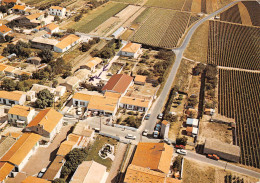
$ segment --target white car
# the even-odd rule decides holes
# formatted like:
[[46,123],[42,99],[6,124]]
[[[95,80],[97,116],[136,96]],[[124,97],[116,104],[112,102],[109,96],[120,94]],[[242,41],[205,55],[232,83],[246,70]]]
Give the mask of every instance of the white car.
[[182,149],[177,149],[177,151],[175,151],[179,154],[186,155],[187,153],[187,151]]
[[135,140],[136,138],[137,137],[131,134],[128,134],[124,137],[127,139],[131,139]]
[[158,119],[162,119],[163,118],[163,114],[161,112],[157,117]]
[[148,134],[148,130],[146,128],[142,133],[143,136],[147,136]]
[[47,169],[48,168],[44,168],[38,173],[37,177],[39,178],[42,178]]

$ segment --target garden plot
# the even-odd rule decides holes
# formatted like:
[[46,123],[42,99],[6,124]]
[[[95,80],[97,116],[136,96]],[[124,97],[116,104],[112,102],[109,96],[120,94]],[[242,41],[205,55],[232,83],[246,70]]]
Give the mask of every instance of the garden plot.
[[113,33],[115,31],[125,22],[139,10],[141,8],[138,6],[130,5],[118,13],[108,19],[103,23],[96,27],[90,34],[102,36],[109,35]]

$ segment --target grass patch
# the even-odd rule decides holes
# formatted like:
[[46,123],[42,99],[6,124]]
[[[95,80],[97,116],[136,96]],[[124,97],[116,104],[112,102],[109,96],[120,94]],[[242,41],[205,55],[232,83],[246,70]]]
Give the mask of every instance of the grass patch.
[[193,35],[184,53],[184,57],[200,62],[205,63],[207,62],[207,58],[208,40],[209,23],[207,20],[206,22],[199,26]]
[[88,155],[86,159],[86,161],[90,161],[93,160],[107,167],[108,171],[110,169],[112,164],[112,160],[110,158],[104,159],[100,158],[99,154],[98,156],[99,149],[100,151],[104,144],[108,144],[113,145],[116,150],[117,141],[111,138],[101,136],[97,136],[95,141],[90,147],[88,151]]
[[79,49],[79,44],[78,46],[71,51],[70,51],[63,56],[64,61],[67,63],[72,61],[77,57],[80,55],[84,54],[84,52],[81,52]]
[[171,9],[177,10],[181,10],[185,2],[185,0],[148,0],[148,2],[144,5],[148,6],[157,7]]
[[70,28],[74,28],[73,27],[77,30],[76,31],[88,33],[95,29],[97,27],[108,19],[113,16],[119,12],[127,6],[126,4],[118,3],[108,3],[104,8],[99,11],[95,11],[93,14],[81,19],[80,21]]

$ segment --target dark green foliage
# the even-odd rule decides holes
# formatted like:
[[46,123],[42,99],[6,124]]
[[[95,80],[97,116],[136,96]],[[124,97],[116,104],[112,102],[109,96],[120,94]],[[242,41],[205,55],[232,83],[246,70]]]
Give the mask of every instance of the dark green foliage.
[[173,168],[180,172],[181,170],[182,164],[183,156],[179,155],[175,158],[175,161],[173,163]]
[[66,181],[64,179],[60,178],[56,178],[56,179],[51,182],[54,183],[66,183]]
[[53,55],[52,51],[48,49],[45,49],[41,51],[38,53],[38,56],[42,58],[42,62],[47,63],[49,63],[52,59],[53,61]]
[[10,79],[4,79],[2,83],[2,88],[5,90],[10,91],[14,91],[16,89],[17,83]]
[[54,99],[54,95],[52,93],[51,94],[49,90],[45,89],[41,91],[37,94],[37,98],[38,98],[35,103],[36,107],[41,108],[43,109],[47,107],[51,107],[53,105]]
[[176,138],[176,144],[178,145],[182,145],[186,146],[188,138],[187,140],[187,137],[183,136],[184,137]]
[[4,56],[14,53],[19,57],[21,57],[25,58],[29,57],[30,53],[30,50],[28,49],[30,46],[30,45],[24,42],[20,41],[18,41],[16,45],[12,44],[8,44],[7,47],[4,48],[3,53]]
[[55,15],[54,20],[55,21],[60,21],[60,20],[59,16]]

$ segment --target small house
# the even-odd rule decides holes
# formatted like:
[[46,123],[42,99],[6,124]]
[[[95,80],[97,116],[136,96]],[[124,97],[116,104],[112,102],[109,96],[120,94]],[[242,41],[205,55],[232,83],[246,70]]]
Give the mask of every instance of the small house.
[[120,52],[122,56],[129,57],[138,58],[138,56],[142,53],[141,48],[142,45],[141,44],[133,43],[129,42],[131,43],[129,43],[122,48],[121,52]]
[[41,58],[39,57],[31,57],[27,59],[27,63],[28,62],[35,65],[40,65],[41,63]]
[[66,13],[66,8],[65,8],[58,6],[51,6],[49,9],[49,14],[55,16],[56,15],[60,17],[64,17]]
[[26,94],[24,92],[18,91],[11,91],[13,92],[5,91],[0,91],[0,103],[6,105],[10,105],[10,106],[14,104],[21,105],[23,105],[25,103],[26,99]]
[[25,14],[25,9],[28,8],[24,5],[16,5],[11,8],[11,9],[13,13]]
[[12,31],[12,29],[11,29],[5,25],[1,25],[0,28],[0,36],[4,37]]
[[164,140],[166,138],[167,140],[168,136],[168,135],[170,127],[170,123],[168,121],[164,120],[162,122],[161,128],[160,135]]
[[60,177],[61,173],[62,166],[63,166],[66,161],[64,157],[62,156],[56,156],[56,157],[48,168],[46,172],[44,174],[42,178],[44,181],[44,179],[46,180],[53,181],[55,179]]
[[192,136],[193,137],[198,135],[198,128],[194,127],[187,127],[186,130],[186,135],[188,136]]
[[54,23],[49,23],[51,24],[48,24],[44,26],[41,28],[40,29],[40,30],[44,30],[51,34],[59,32],[59,26],[58,25]]
[[85,68],[91,71],[92,72],[94,72],[96,68],[96,66],[102,62],[104,61],[102,59],[98,57],[95,57],[91,59],[84,65],[80,66],[81,69],[84,69]]
[[211,115],[212,116],[215,112],[215,110],[211,108],[205,108],[204,113],[207,115]]
[[35,114],[35,110],[33,108],[19,105],[14,105],[8,112],[8,120],[11,125],[19,127],[24,127],[28,125],[26,124],[29,124],[33,118],[33,117]]
[[71,76],[67,78],[66,78],[65,82],[59,85],[65,86],[67,91],[71,91],[70,92],[74,90],[79,86],[80,80],[80,79],[75,76]]
[[66,90],[66,87],[64,86],[57,86],[55,90],[55,96],[61,97],[65,94]]
[[126,96],[124,96],[120,99],[119,106],[122,108],[129,110],[137,111],[142,112],[147,112],[150,107],[152,103],[152,99],[150,98],[145,97],[143,98],[132,97]]

